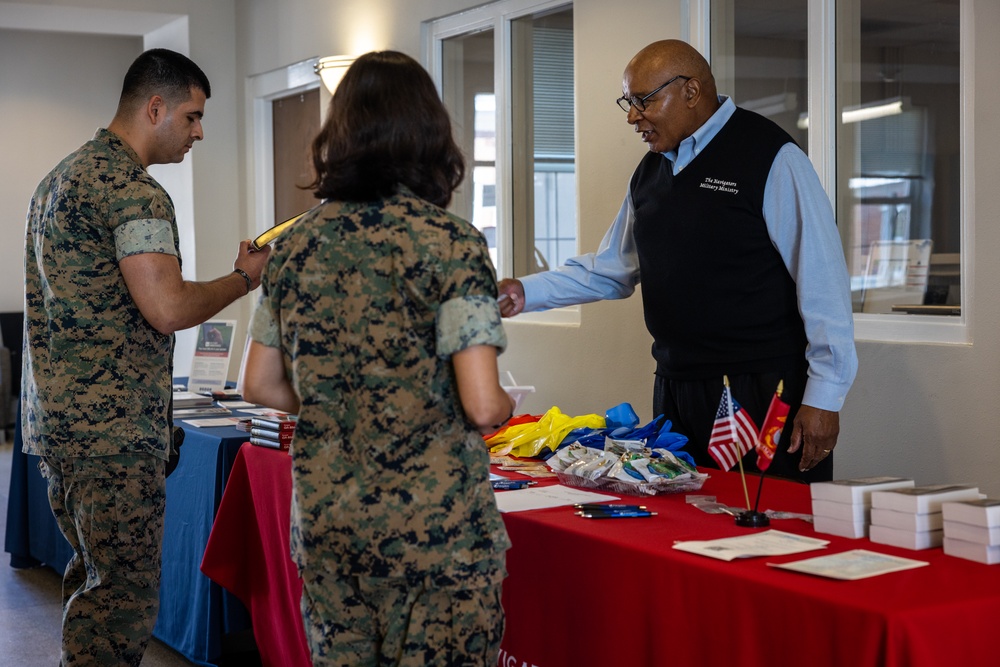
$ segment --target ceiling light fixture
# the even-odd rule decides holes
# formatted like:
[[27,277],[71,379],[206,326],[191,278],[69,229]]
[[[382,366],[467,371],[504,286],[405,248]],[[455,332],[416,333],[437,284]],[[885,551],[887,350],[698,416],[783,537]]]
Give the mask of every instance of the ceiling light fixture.
[[[844,108],[841,122],[845,124],[900,114],[904,111],[904,106],[910,106],[907,98],[895,97],[887,99]],[[809,121],[807,114],[801,114],[797,123],[798,129],[808,129]]]

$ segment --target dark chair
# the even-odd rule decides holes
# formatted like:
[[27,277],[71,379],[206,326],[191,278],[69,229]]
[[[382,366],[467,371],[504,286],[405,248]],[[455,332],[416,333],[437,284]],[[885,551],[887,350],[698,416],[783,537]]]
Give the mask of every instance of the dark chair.
[[19,400],[21,384],[24,316],[23,311],[15,311],[11,312],[0,312],[0,338],[10,354],[10,380],[11,406],[0,406],[0,414],[7,423],[0,425],[0,428],[9,429],[15,425],[16,406]]

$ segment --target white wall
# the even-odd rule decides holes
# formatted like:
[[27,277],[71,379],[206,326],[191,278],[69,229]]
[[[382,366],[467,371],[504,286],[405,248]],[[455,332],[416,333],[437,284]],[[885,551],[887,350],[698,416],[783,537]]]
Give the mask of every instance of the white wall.
[[[8,243],[0,244],[0,310],[22,310],[24,218],[34,186],[61,158],[93,136],[95,129],[108,125],[116,108],[123,76],[129,64],[145,47],[164,46],[185,52],[203,68],[212,83],[212,96],[206,107],[205,140],[196,145],[182,165],[156,165],[150,170],[170,192],[178,212],[185,277],[206,281],[230,272],[239,241],[250,236],[240,184],[234,2],[230,0],[115,0],[108,2],[58,0],[44,3],[0,3],[0,118],[0,141],[7,159],[0,188],[0,229],[9,235]],[[177,374],[186,375],[193,350],[194,330],[178,333]],[[250,299],[242,299],[219,314],[219,318],[238,319],[244,331],[250,312]],[[230,375],[235,378],[243,345],[240,337]]]
[[[972,72],[964,102],[974,110],[973,170],[963,177],[970,199],[965,214],[976,224],[971,288],[976,298],[964,306],[974,315],[970,345],[925,345],[859,342],[860,372],[841,416],[842,431],[837,453],[837,476],[900,474],[913,476],[919,483],[970,482],[1000,497],[1000,387],[1000,289],[1000,264],[992,258],[1000,244],[1000,167],[995,147],[1000,137],[1000,92],[994,82],[1000,67],[1000,41],[990,37],[1000,25],[1000,4],[992,0],[964,0],[972,11],[962,37],[973,45],[972,57],[962,65]],[[247,223],[232,216],[245,214],[253,195],[237,183],[246,183],[245,109],[241,107],[245,78],[316,56],[355,55],[371,49],[393,48],[421,56],[421,22],[481,4],[480,0],[239,0],[205,0],[201,2],[104,0],[101,5],[191,14],[192,54],[220,89],[209,104],[209,139],[195,149],[195,203],[198,226],[199,276],[210,277],[225,270],[231,261],[228,245]],[[681,37],[681,0],[579,0],[575,3],[580,236],[583,249],[595,248],[619,205],[630,173],[644,150],[612,102],[620,90],[622,68],[635,51],[656,38]],[[521,382],[535,384],[539,392],[526,400],[524,408],[537,413],[555,404],[568,413],[600,412],[622,401],[631,402],[644,421],[650,419],[652,364],[638,296],[624,302],[584,305],[578,328],[508,323],[510,346],[500,363]],[[12,223],[6,214],[1,224],[23,227],[23,194]],[[0,287],[0,302],[11,297]]]
[[[62,158],[91,138],[97,129],[106,125],[114,113],[121,88],[121,78],[130,62],[142,51],[141,39],[133,37],[96,37],[89,35],[70,35],[18,30],[0,30],[0,119],[0,144],[3,148],[4,176],[0,180],[0,221],[6,240],[0,247],[0,311],[21,311],[23,307],[23,269],[25,218],[31,196],[37,184]],[[117,76],[81,76],[81,72],[116,72]]]

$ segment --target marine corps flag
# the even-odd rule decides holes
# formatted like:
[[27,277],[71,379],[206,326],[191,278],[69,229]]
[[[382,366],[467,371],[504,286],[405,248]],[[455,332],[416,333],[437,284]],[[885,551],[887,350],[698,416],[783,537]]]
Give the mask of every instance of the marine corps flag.
[[790,406],[781,399],[783,388],[783,381],[779,381],[779,384],[771,402],[756,443],[757,459],[757,467],[762,472],[768,468],[772,460],[789,412]]

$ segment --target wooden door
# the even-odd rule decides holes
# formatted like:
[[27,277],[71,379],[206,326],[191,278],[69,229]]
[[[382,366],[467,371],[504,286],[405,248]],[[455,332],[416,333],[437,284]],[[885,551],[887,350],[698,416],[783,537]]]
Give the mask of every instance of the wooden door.
[[311,190],[303,188],[311,183],[314,177],[310,155],[311,144],[320,127],[320,94],[318,88],[302,93],[298,93],[272,101],[273,135],[275,223],[294,216],[314,206],[318,201]]

